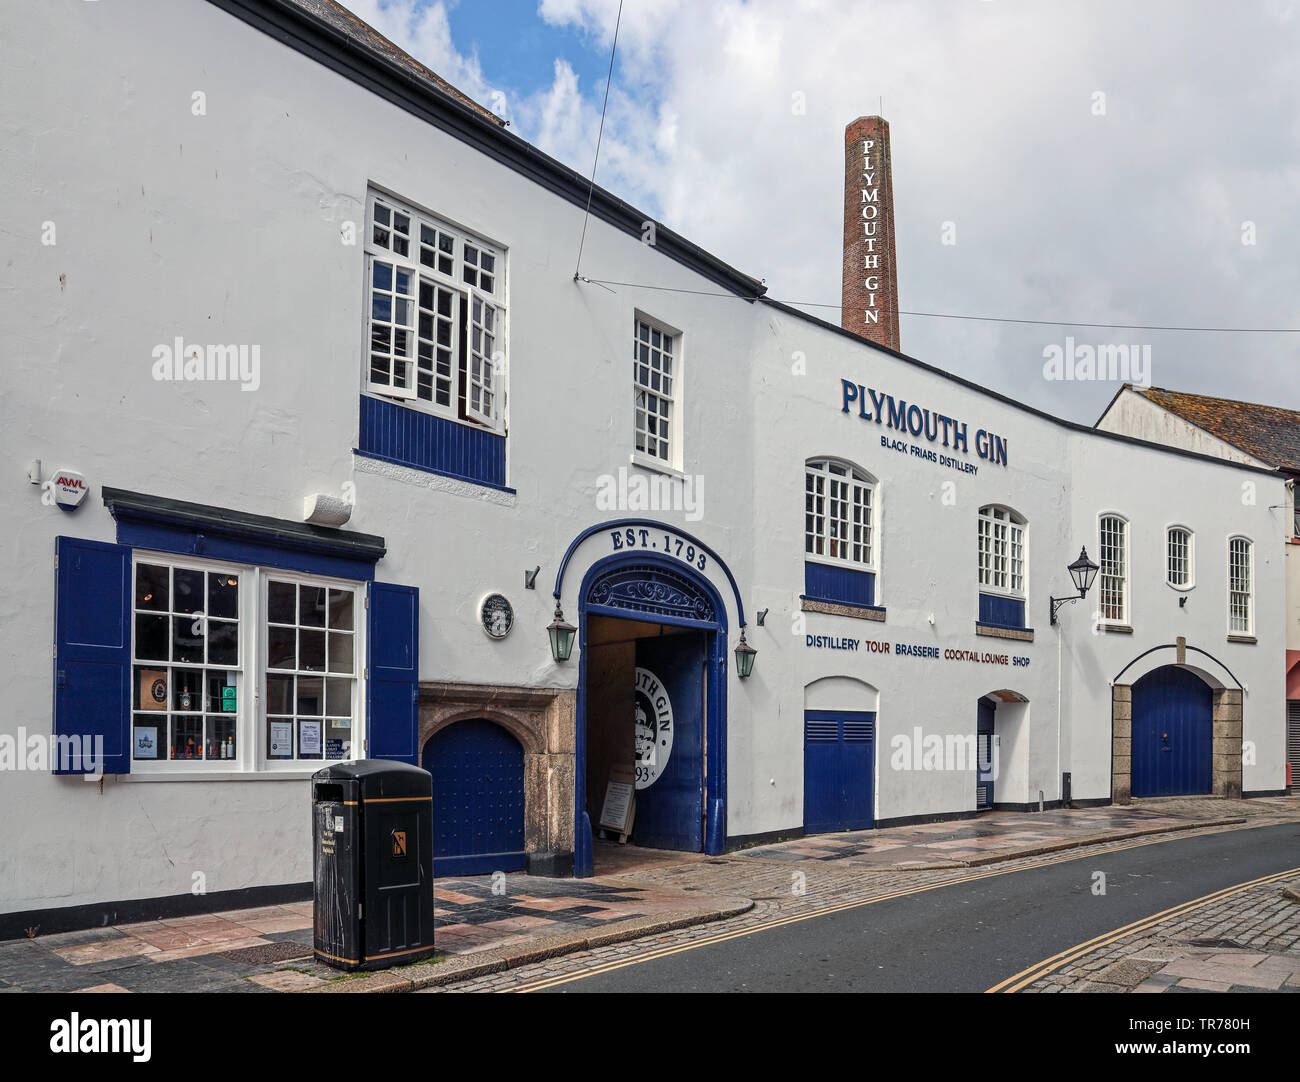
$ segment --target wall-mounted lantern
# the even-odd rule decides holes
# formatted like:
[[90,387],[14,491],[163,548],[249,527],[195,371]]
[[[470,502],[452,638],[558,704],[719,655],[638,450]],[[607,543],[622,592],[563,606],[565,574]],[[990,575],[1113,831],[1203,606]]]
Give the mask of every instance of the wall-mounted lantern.
[[734,651],[738,676],[742,679],[747,678],[752,672],[757,651],[747,643],[745,636],[745,630],[742,625],[740,639]]
[[553,622],[547,628],[551,651],[553,658],[557,663],[566,661],[570,658],[577,629],[573,626],[565,622],[559,599],[557,597]]
[[1057,613],[1059,608],[1067,603],[1073,602],[1085,597],[1089,591],[1100,566],[1088,559],[1085,546],[1081,551],[1080,557],[1067,567],[1078,593],[1077,596],[1060,598],[1050,597],[1050,623],[1054,626],[1057,622]]

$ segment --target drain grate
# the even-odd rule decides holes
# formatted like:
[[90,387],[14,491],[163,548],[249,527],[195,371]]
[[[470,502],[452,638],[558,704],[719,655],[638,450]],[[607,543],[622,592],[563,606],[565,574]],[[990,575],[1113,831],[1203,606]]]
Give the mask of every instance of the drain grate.
[[289,941],[280,941],[273,943],[221,952],[216,952],[219,956],[232,961],[253,965],[266,964],[310,957],[313,949],[310,945]]

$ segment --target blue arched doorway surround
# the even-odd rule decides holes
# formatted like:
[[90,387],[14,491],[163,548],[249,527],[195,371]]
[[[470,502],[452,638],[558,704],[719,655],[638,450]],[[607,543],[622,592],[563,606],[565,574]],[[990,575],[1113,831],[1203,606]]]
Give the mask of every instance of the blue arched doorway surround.
[[703,771],[705,820],[704,851],[711,854],[722,853],[726,842],[726,733],[727,617],[725,605],[711,582],[679,559],[642,549],[636,552],[609,556],[594,563],[584,576],[579,593],[578,610],[579,680],[576,711],[575,813],[575,876],[593,875],[592,826],[587,811],[587,665],[588,621],[591,616],[621,617],[696,630],[704,636],[704,656],[707,673],[704,730],[707,752]]

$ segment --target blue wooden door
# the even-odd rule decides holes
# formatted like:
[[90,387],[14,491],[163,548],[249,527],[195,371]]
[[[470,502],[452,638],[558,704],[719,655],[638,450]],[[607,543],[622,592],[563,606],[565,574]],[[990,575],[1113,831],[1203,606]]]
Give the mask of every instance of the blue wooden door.
[[526,867],[524,840],[524,804],[523,749],[516,739],[503,728],[485,719],[472,719],[454,723],[436,733],[425,746],[421,765],[433,776],[434,876],[487,874],[496,871],[515,871]]
[[977,730],[977,763],[976,804],[977,810],[992,809],[995,799],[995,776],[993,765],[992,747],[994,734],[995,704],[983,698],[978,701]]
[[698,632],[637,641],[635,710],[637,770],[636,808],[632,839],[636,844],[657,848],[698,852],[703,850],[705,719],[704,636]]
[[804,716],[805,736],[804,825],[806,834],[871,828],[874,824],[874,712],[838,712],[806,711]]
[[1167,666],[1153,671],[1137,681],[1132,690],[1131,792],[1136,797],[1204,794],[1211,792],[1212,710],[1212,690],[1194,673],[1172,666]]

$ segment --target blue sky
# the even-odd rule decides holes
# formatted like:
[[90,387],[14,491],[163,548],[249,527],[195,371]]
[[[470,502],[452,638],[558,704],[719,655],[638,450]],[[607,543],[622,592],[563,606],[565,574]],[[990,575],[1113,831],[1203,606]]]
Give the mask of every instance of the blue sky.
[[[554,59],[560,58],[568,62],[588,91],[603,85],[608,68],[608,48],[589,33],[573,25],[558,26],[549,24],[538,16],[538,0],[464,0],[447,10],[454,43],[461,52],[477,55],[485,76],[492,84],[508,91],[512,97],[525,96],[552,82]],[[501,33],[503,25],[511,28],[508,34]]]
[[[844,126],[884,104],[891,129],[903,351],[1052,413],[1091,424],[1118,386],[1045,379],[1045,352],[1065,344],[1150,346],[1154,385],[1300,408],[1300,336],[1080,328],[937,318],[919,312],[1029,320],[1226,327],[1300,327],[1300,76],[1300,0],[1142,0],[669,0],[625,0],[597,182],[749,275],[766,280],[773,298],[839,304]],[[582,174],[590,172],[618,0],[343,0],[349,7],[466,93],[490,107],[497,98],[517,133]]]

